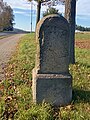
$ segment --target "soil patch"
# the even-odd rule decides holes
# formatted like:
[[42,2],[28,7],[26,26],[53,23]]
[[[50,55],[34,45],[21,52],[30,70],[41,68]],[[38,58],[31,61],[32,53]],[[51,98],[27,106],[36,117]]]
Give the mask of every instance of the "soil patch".
[[83,40],[76,40],[75,45],[77,47],[83,49],[90,49],[90,40],[85,40],[87,41]]

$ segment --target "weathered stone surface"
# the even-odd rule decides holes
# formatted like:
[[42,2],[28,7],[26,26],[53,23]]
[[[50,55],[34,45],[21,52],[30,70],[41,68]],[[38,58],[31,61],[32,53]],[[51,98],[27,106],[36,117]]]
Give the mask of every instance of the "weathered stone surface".
[[35,67],[33,70],[33,82],[32,86],[33,96],[33,101],[37,103],[41,103],[43,101],[51,103],[51,104],[60,106],[68,104],[71,101],[72,97],[72,78],[70,74],[69,73],[68,66],[69,68],[69,26],[67,20],[61,16],[55,15],[50,15],[44,18],[38,23],[36,31],[37,49],[36,62]]
[[51,16],[46,17],[40,21],[38,25],[37,24],[36,37],[37,41],[39,41],[39,43],[38,43],[40,48],[38,48],[38,51],[37,49],[39,55],[37,57],[36,67],[38,68],[38,72],[41,73],[68,73],[69,57],[69,29],[68,22],[61,16],[53,15],[49,15]]
[[33,73],[33,89],[32,87],[33,93],[33,102],[38,103],[40,103],[44,101],[56,106],[62,106],[66,105],[70,103],[72,98],[72,78],[70,74],[66,75],[60,74],[37,74],[34,68]]

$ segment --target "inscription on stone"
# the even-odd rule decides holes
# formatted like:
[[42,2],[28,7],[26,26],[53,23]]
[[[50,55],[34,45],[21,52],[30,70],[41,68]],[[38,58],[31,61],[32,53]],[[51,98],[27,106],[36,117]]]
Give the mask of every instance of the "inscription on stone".
[[40,68],[39,73],[66,73],[68,72],[69,56],[69,35],[68,26],[67,22],[63,22],[63,19],[51,18],[49,18],[50,20],[44,22],[40,28],[39,35],[41,36],[38,36],[40,44]]

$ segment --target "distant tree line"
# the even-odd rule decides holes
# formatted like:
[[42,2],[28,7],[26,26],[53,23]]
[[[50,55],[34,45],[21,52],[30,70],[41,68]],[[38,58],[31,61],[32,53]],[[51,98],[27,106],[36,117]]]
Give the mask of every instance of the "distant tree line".
[[13,30],[13,26],[14,22],[13,24],[14,18],[13,11],[11,7],[8,5],[6,4],[8,3],[4,3],[3,0],[1,0],[0,3],[0,31],[6,31],[4,30],[8,31],[12,31]]
[[80,25],[76,25],[76,30],[85,31],[90,31],[90,27],[83,27]]

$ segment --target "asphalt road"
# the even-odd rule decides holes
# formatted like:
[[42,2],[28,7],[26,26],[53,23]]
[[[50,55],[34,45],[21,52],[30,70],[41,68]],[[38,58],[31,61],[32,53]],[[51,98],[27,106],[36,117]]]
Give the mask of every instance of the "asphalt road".
[[20,39],[20,37],[24,36],[26,34],[15,34],[17,35],[10,36],[6,38],[0,39],[0,81],[4,80],[5,78],[4,72],[3,69],[4,67],[8,62],[12,55],[16,49],[16,47]]

